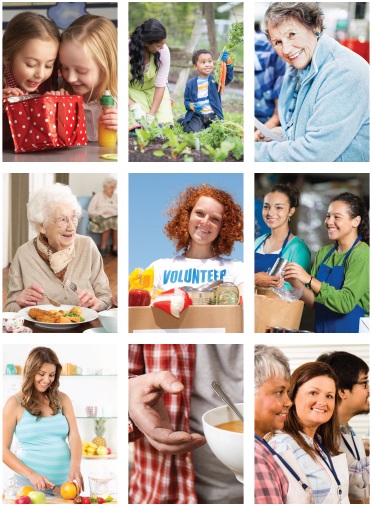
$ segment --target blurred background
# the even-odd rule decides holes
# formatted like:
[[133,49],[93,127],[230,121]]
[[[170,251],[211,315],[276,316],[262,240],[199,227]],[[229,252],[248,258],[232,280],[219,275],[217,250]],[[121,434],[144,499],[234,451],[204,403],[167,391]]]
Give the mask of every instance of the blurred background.
[[[291,220],[291,229],[292,233],[304,239],[311,252],[313,262],[316,254],[320,248],[330,243],[324,222],[330,201],[334,197],[343,192],[350,192],[361,197],[368,210],[370,205],[369,174],[348,173],[336,174],[303,174],[281,174],[267,173],[263,174],[255,173],[255,239],[261,235],[270,232],[262,218],[262,204],[264,195],[273,184],[290,182],[296,186],[300,193],[300,204]],[[301,330],[314,330],[314,312],[305,306],[300,326]]]

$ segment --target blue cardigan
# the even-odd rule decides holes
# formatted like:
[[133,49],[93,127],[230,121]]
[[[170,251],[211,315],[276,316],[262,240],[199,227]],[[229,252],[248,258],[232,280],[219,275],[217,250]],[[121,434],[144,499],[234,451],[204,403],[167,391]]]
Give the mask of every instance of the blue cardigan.
[[[214,81],[214,74],[211,74],[208,78],[208,91],[209,101],[210,105],[214,112],[220,119],[224,119],[223,114],[220,94],[217,90],[219,84]],[[198,76],[196,76],[187,82],[185,90],[184,95],[184,103],[187,110],[185,117],[185,122],[189,122],[194,115],[193,111],[189,110],[190,103],[194,103],[198,101],[198,97],[197,82]],[[227,85],[233,80],[234,72],[232,65],[228,65],[227,68],[226,81],[225,85]]]
[[[280,94],[278,107],[281,124],[286,141],[255,142],[255,161],[260,162],[369,162],[369,65],[364,59],[325,34],[322,34],[318,41],[309,67],[303,71],[299,71],[291,66],[287,71]],[[293,116],[293,125],[286,131],[286,114],[291,103],[298,76],[300,72],[302,79]]]

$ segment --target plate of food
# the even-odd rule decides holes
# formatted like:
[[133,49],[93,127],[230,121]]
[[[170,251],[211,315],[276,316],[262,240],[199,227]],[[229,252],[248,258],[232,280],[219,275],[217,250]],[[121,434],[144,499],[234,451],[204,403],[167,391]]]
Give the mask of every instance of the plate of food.
[[32,306],[21,309],[18,313],[22,315],[25,320],[35,323],[37,327],[53,330],[60,330],[58,331],[68,330],[81,324],[95,320],[98,316],[97,312],[89,308],[69,305],[61,305],[59,308],[52,305],[38,305],[36,306]]

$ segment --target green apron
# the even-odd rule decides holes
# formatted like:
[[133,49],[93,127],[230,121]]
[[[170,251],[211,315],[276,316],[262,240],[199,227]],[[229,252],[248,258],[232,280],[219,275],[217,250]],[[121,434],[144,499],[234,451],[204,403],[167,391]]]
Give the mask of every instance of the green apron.
[[[145,113],[149,113],[152,105],[155,92],[156,68],[154,60],[154,55],[150,53],[150,62],[149,69],[144,74],[144,83],[141,87],[138,83],[130,84],[132,76],[129,68],[129,98],[135,102],[140,104]],[[169,123],[173,124],[174,123],[171,105],[171,99],[167,85],[164,91],[164,95],[156,115],[157,122],[161,124]],[[134,119],[133,113],[129,110],[129,128],[130,130],[141,125]]]

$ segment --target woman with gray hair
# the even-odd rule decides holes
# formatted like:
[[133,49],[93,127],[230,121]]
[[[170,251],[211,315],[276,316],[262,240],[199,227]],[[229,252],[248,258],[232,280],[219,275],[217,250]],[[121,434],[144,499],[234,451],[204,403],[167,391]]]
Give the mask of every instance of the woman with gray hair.
[[283,429],[286,418],[292,403],[288,396],[288,392],[290,384],[290,370],[288,360],[284,354],[277,348],[258,344],[255,348],[255,504],[304,504],[312,502],[311,490],[308,484],[306,477],[294,457],[288,453],[287,455],[278,455],[270,446],[264,438],[269,433]]
[[[104,271],[102,259],[95,244],[90,237],[77,235],[76,230],[81,213],[81,209],[75,197],[68,186],[57,183],[51,186],[42,187],[31,196],[27,208],[28,220],[38,234],[37,237],[19,247],[10,267],[7,300],[4,311],[18,311],[23,308],[45,303],[44,292],[61,304],[79,305],[98,311],[106,309],[110,306],[111,293],[108,279]],[[66,282],[67,278],[77,285],[77,290],[73,291]]]
[[317,162],[321,161],[356,162],[369,162],[369,65],[363,58],[324,33],[323,13],[318,4],[311,2],[273,2],[265,13],[262,28],[278,55],[289,64],[278,101],[278,109],[281,126],[280,135],[284,141],[259,142],[255,144],[256,151],[255,160],[261,162]]
[[103,184],[103,190],[95,194],[90,201],[88,208],[90,229],[92,232],[101,234],[101,240],[99,249],[102,256],[106,256],[106,245],[111,233],[113,242],[112,249],[112,254],[117,257],[117,230],[118,226],[117,222],[118,208],[117,194],[115,192],[117,184],[117,181],[115,177],[109,176],[104,179]]

